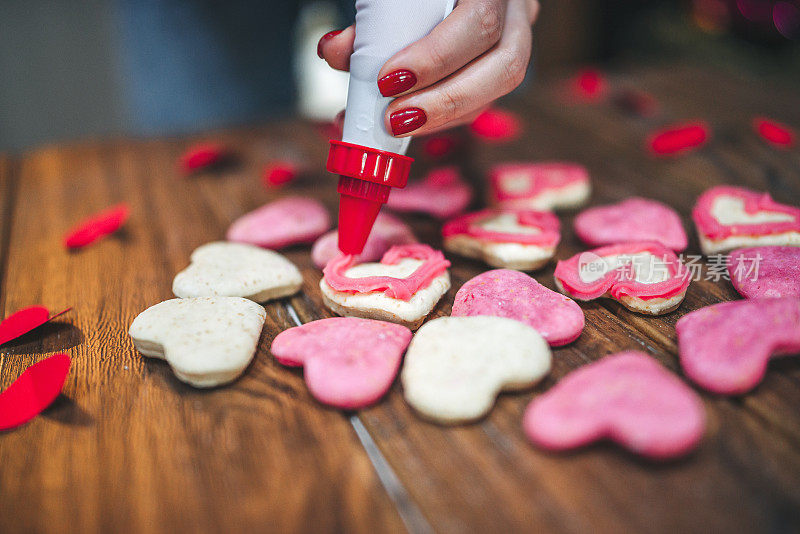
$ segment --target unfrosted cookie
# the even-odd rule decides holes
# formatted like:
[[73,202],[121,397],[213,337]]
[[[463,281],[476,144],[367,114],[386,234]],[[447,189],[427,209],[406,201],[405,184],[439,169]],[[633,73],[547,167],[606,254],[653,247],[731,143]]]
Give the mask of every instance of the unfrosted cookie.
[[550,371],[551,355],[548,345],[538,332],[521,322],[501,317],[478,316],[474,317],[443,317],[428,322],[415,335],[408,349],[401,375],[405,399],[418,413],[431,420],[448,424],[462,423],[475,420],[487,414],[501,391],[525,389],[535,384]]
[[644,198],[634,197],[618,203],[586,209],[575,218],[574,227],[577,236],[590,246],[597,246],[640,241],[656,241],[677,252],[684,250],[688,243],[687,237],[678,214],[670,207],[660,202]]
[[[385,252],[393,246],[415,243],[417,240],[409,226],[399,219],[387,213],[379,213],[376,219],[362,253],[356,256],[356,262],[367,262],[378,261]],[[321,269],[333,258],[341,255],[338,246],[338,231],[334,230],[322,236],[314,243],[311,253],[312,260],[317,267]]]
[[173,293],[180,298],[207,296],[231,296],[247,298],[256,302],[263,302],[291,295],[299,291],[302,284],[302,275],[293,263],[278,253],[247,244],[223,242],[213,242],[199,247],[191,254],[191,264],[173,279]]
[[692,213],[703,253],[707,255],[724,253],[737,248],[770,245],[781,245],[800,246],[800,208],[786,205],[775,202],[768,193],[761,193],[741,187],[719,186],[708,190],[699,197]]
[[785,246],[768,246],[738,249],[731,252],[729,258],[728,271],[732,282],[737,291],[746,298],[771,298],[791,296],[800,298],[800,248]]
[[425,213],[437,218],[444,219],[463,212],[469,204],[472,198],[472,189],[463,179],[458,169],[454,167],[444,167],[431,170],[422,180],[408,184],[404,189],[396,189],[391,192],[387,205],[390,209],[401,212],[418,212]]
[[411,340],[412,334],[409,329],[393,323],[350,317],[344,317],[319,320],[286,330],[277,336],[272,343],[271,352],[281,364],[291,366],[303,366],[306,383],[312,395],[322,403],[345,409],[358,409],[372,404],[381,398],[390,388],[399,368],[403,353]]
[[296,244],[311,243],[331,227],[330,217],[324,206],[317,200],[300,197],[287,197],[267,204],[239,218],[230,227],[226,235],[229,241],[247,243],[271,249],[279,249]]
[[600,440],[610,440],[637,454],[654,459],[666,459],[686,454],[696,447],[703,436],[705,425],[705,414],[701,400],[695,392],[644,352],[627,351],[605,357],[570,373],[546,393],[534,399],[527,408],[523,420],[523,430],[533,443],[543,448],[556,451],[573,449]]
[[793,297],[784,297],[726,302],[706,307],[687,314],[678,321],[676,326],[681,364],[686,375],[703,388],[716,393],[730,395],[745,393],[755,387],[763,380],[770,357],[800,353],[800,299]]
[[166,360],[180,380],[197,387],[206,388],[231,382],[241,374],[253,358],[266,316],[265,308],[252,301],[244,298],[215,296],[168,300],[150,307],[135,318],[128,331],[136,348],[142,355]]
[[556,246],[560,240],[560,224],[557,217],[551,213],[528,210],[500,210],[488,209],[461,216],[445,224],[442,231],[445,249],[464,256],[481,259],[492,266],[523,270],[535,270],[545,265],[554,255]]
[[324,276],[320,283],[324,304],[339,315],[384,320],[400,324],[412,329],[418,328],[428,314],[450,287],[450,278],[447,269],[450,265],[441,252],[422,244],[394,246],[383,256],[380,263],[365,263],[356,265],[352,256],[342,256],[330,261],[323,271]]
[[469,316],[486,315],[510,318],[527,324],[539,332],[551,346],[560,346],[574,341],[581,333],[585,323],[584,314],[580,307],[572,300],[539,284],[536,280],[525,274],[514,270],[500,269],[485,272],[471,279],[460,288],[456,295],[452,310],[452,316]]
[[540,210],[550,210],[576,207],[585,203],[591,192],[588,172],[584,167],[577,164],[565,162],[541,162],[539,163],[508,163],[495,166],[490,170],[490,181],[491,199],[494,204],[504,208]]
[[578,300],[588,301],[603,297],[613,298],[632,311],[653,315],[665,314],[677,308],[683,300],[690,282],[689,273],[674,253],[659,243],[651,242],[643,242],[606,246],[579,254],[557,264],[554,275],[556,284],[560,291]]

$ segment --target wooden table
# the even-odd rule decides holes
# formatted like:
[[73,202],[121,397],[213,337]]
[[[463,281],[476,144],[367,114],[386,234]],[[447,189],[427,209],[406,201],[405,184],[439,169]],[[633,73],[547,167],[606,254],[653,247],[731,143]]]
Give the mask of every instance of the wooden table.
[[[302,295],[266,306],[268,318],[254,362],[240,380],[227,387],[201,392],[178,382],[166,364],[137,355],[125,331],[137,312],[171,296],[171,281],[197,245],[223,238],[227,226],[238,216],[288,192],[319,197],[335,212],[334,180],[323,171],[327,141],[313,125],[287,122],[206,137],[230,143],[242,157],[238,169],[181,180],[175,162],[192,139],[101,142],[41,149],[17,158],[0,158],[0,311],[4,317],[23,306],[41,303],[53,309],[74,306],[69,316],[0,349],[0,388],[5,388],[29,365],[56,351],[66,351],[74,361],[64,392],[54,406],[26,426],[0,435],[0,532],[396,531],[675,532],[797,531],[800,520],[800,359],[773,362],[764,383],[748,395],[728,399],[702,393],[708,417],[707,435],[697,451],[684,460],[662,464],[645,462],[609,444],[569,454],[548,454],[530,447],[520,430],[521,415],[528,402],[573,369],[615,351],[642,349],[679,375],[674,328],[677,319],[693,309],[737,297],[729,281],[692,283],[681,309],[658,319],[636,315],[607,300],[583,305],[587,326],[577,342],[555,350],[553,374],[531,392],[501,396],[490,416],[473,425],[445,429],[419,420],[404,402],[399,383],[379,405],[353,414],[321,407],[308,394],[300,371],[283,368],[267,350],[275,334],[296,324],[331,315],[321,306],[318,271],[310,264],[307,246],[287,252],[306,277]],[[635,86],[654,93],[662,105],[658,116],[647,120],[624,113],[611,104],[565,105],[556,80],[505,101],[525,118],[526,136],[508,145],[473,145],[459,154],[458,164],[478,184],[490,164],[507,159],[571,159],[588,165],[594,181],[594,205],[640,194],[674,205],[687,223],[695,197],[711,185],[729,183],[770,190],[778,201],[800,204],[800,152],[775,150],[756,137],[749,124],[755,114],[764,114],[800,126],[798,94],[752,80],[680,66],[618,72],[610,76],[613,87]],[[714,139],[707,147],[683,157],[655,160],[642,147],[647,131],[668,121],[706,117],[714,127]],[[61,247],[62,232],[82,217],[121,200],[131,204],[132,216],[124,231],[87,249],[70,254]],[[261,165],[277,157],[295,157],[311,163],[310,174],[284,191],[266,192],[258,179]],[[456,289],[486,266],[452,256],[453,287],[433,315],[448,315]],[[441,247],[437,221],[408,216],[420,238]],[[582,250],[571,229],[572,214],[564,214],[560,259]],[[534,275],[552,288],[552,266]],[[694,235],[688,253],[699,252]]]

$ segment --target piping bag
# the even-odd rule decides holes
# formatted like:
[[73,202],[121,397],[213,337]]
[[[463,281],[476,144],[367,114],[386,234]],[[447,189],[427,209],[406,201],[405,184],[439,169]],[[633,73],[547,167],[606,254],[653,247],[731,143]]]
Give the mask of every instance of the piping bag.
[[405,156],[411,137],[396,138],[386,131],[383,118],[387,107],[393,98],[380,95],[377,83],[378,73],[386,61],[403,48],[425,36],[452,11],[457,0],[356,0],[356,11],[354,51],[350,59],[350,77],[342,140],[331,140],[327,164],[327,171],[339,175],[338,190],[340,196],[338,230],[340,251],[348,255],[361,253],[382,205],[387,202],[392,187],[405,187],[413,159]]

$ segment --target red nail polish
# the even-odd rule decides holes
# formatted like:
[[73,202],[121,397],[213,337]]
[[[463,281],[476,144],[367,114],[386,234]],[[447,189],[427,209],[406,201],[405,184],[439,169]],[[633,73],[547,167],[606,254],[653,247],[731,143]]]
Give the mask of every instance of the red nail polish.
[[407,108],[395,112],[390,115],[390,122],[392,134],[396,136],[406,134],[419,128],[425,124],[427,120],[427,116],[423,110],[419,108]]
[[319,39],[317,49],[317,53],[320,58],[323,58],[322,47],[326,41],[342,32],[344,30],[335,30],[329,32],[325,34]]
[[410,89],[417,83],[417,79],[413,72],[403,69],[394,71],[378,80],[378,85],[380,93],[385,97],[389,97],[397,95]]

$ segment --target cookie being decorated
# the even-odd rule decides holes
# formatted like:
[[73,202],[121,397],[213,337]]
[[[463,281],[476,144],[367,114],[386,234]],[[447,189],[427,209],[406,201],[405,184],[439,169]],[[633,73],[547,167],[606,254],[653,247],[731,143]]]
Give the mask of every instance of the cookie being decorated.
[[718,186],[704,192],[698,199],[692,213],[703,253],[707,255],[724,253],[737,248],[769,245],[800,246],[800,208],[775,202],[768,193],[761,193],[741,187]]
[[289,366],[303,366],[306,383],[311,394],[321,403],[345,409],[358,409],[372,404],[379,400],[390,388],[398,372],[403,353],[411,340],[412,334],[408,328],[392,323],[352,317],[339,317],[315,321],[284,331],[273,340],[271,352],[281,364]]
[[465,283],[456,294],[451,316],[472,316],[483,315],[503,317],[520,321],[532,327],[540,333],[551,346],[560,346],[571,342],[578,338],[585,324],[584,313],[574,301],[545,287],[529,276],[518,271],[505,269],[499,269],[482,273]]
[[502,208],[537,210],[552,210],[577,207],[585,203],[591,192],[588,172],[584,167],[577,164],[565,162],[543,162],[539,163],[508,163],[495,166],[490,170],[490,189],[492,202]]
[[796,354],[800,353],[800,299],[793,297],[752,299],[720,303],[697,310],[682,317],[676,324],[681,365],[686,375],[701,387],[718,394],[733,395],[745,393],[756,387],[764,378],[769,360],[776,356]]
[[759,298],[800,297],[800,247],[778,246],[766,246],[740,249],[732,251],[729,256],[728,270],[731,281],[736,290],[745,298]]
[[128,330],[136,349],[145,356],[167,360],[178,379],[195,387],[203,388],[212,387],[234,381],[252,361],[266,316],[265,308],[250,300],[237,297],[225,297],[217,296],[167,300],[149,308],[136,317]]
[[659,315],[675,310],[683,300],[690,282],[689,272],[673,252],[655,241],[606,246],[579,254],[557,264],[554,275],[556,284],[560,291],[575,299],[586,301],[607,297],[618,301],[630,310],[651,315]]
[[461,216],[446,223],[443,228],[444,246],[446,250],[465,256],[480,259],[492,266],[523,270],[533,270],[543,267],[553,256],[557,245],[560,240],[560,225],[557,217],[551,213],[528,210],[506,210],[488,209]]
[[[357,263],[378,261],[392,246],[416,243],[417,240],[409,226],[396,217],[386,213],[379,213],[376,219],[363,251],[355,257]],[[334,230],[322,236],[314,243],[311,253],[312,261],[320,270],[332,259],[342,254],[338,247],[338,231]]]
[[381,262],[356,264],[353,256],[341,256],[330,261],[324,269],[320,287],[325,305],[338,315],[383,320],[397,323],[412,329],[418,328],[428,314],[450,287],[450,278],[447,269],[450,264],[441,252],[422,244],[394,246],[382,256]]
[[644,352],[627,351],[605,357],[571,372],[550,390],[534,399],[527,408],[523,420],[523,428],[530,441],[542,448],[555,451],[570,450],[601,440],[610,440],[639,455],[654,459],[669,459],[687,454],[699,444],[705,430],[705,414],[701,400],[694,391]]
[[678,253],[687,247],[688,240],[679,216],[672,208],[660,202],[644,198],[634,197],[618,203],[584,210],[574,219],[574,228],[577,236],[584,242],[591,246],[600,246],[630,242],[647,241],[655,241]]
[[180,298],[207,296],[222,296],[243,297],[259,303],[295,294],[299,291],[303,281],[302,276],[294,264],[277,252],[242,243],[214,242],[199,247],[191,254],[191,264],[184,270],[177,274],[173,281],[173,293]]
[[267,204],[237,219],[230,227],[227,233],[227,240],[255,245],[266,248],[277,250],[291,245],[311,243],[328,230],[331,226],[329,214],[323,205],[317,200],[301,197],[287,197]]
[[500,391],[510,391],[530,388],[550,371],[551,354],[547,343],[534,329],[521,322],[501,317],[478,316],[473,317],[442,317],[428,322],[415,335],[408,349],[401,375],[405,399],[416,411],[426,418],[440,423],[451,424],[470,422],[482,417],[490,411]]

